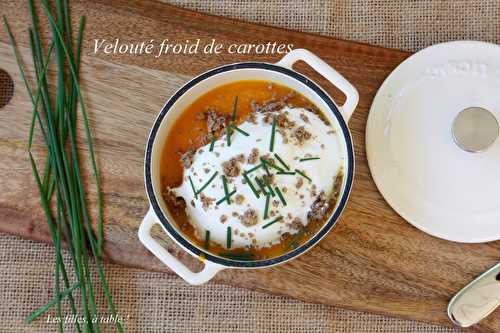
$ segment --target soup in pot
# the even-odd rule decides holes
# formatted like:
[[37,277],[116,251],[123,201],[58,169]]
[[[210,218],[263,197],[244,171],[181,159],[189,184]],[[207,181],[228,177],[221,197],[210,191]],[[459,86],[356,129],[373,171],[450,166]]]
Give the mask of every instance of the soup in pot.
[[275,83],[263,81],[240,81],[216,87],[203,95],[188,106],[174,124],[163,149],[160,166],[164,200],[180,231],[197,246],[216,255],[235,260],[262,260],[279,256],[301,245],[313,236],[326,222],[336,205],[343,180],[344,153],[342,136],[313,103],[292,89]]

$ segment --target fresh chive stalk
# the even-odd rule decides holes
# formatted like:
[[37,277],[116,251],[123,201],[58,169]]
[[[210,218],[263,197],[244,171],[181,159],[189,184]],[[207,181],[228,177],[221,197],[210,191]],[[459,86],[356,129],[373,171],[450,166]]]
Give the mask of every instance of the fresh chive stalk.
[[269,210],[270,198],[270,194],[266,194],[265,206],[264,211],[264,219],[266,219],[270,216],[268,216]]
[[297,173],[308,180],[310,182],[312,181],[311,178],[308,177],[303,171],[296,169],[295,170],[296,174]]
[[319,157],[309,157],[307,158],[303,158],[299,159],[299,162],[301,162],[313,160],[318,160],[321,158]]
[[[63,317],[61,301],[67,297],[73,315],[79,315],[78,311],[82,311],[84,320],[83,327],[84,332],[100,332],[99,323],[92,320],[97,313],[96,298],[89,262],[89,253],[94,256],[98,279],[103,291],[106,302],[111,314],[116,316],[116,312],[105,277],[101,259],[103,237],[102,214],[102,193],[100,189],[100,181],[86,109],[79,83],[79,70],[81,45],[84,23],[83,17],[79,19],[76,41],[73,45],[73,35],[71,29],[68,4],[66,0],[57,0],[53,2],[55,10],[51,9],[47,0],[41,0],[42,11],[48,20],[48,29],[50,38],[48,51],[44,52],[35,9],[32,0],[28,0],[28,8],[32,26],[28,29],[32,63],[37,83],[32,91],[26,78],[23,64],[12,33],[4,16],[3,21],[19,67],[22,79],[32,102],[32,124],[28,131],[28,149],[29,159],[40,197],[40,204],[44,212],[55,251],[54,299],[30,315],[26,320],[31,321],[55,305],[58,317]],[[76,141],[77,114],[78,110],[82,118],[84,137],[89,154],[91,172],[95,182],[97,197],[96,233],[90,224],[90,210],[86,191],[83,185],[80,167],[79,147]],[[42,179],[31,152],[35,120],[41,131],[47,154]],[[61,254],[63,240],[70,252],[75,282],[70,284],[69,275]],[[46,74],[47,66],[53,58],[55,62],[55,84],[49,86]],[[80,307],[78,309],[72,294],[79,290]],[[118,332],[124,332],[121,325],[118,321],[115,325]],[[81,333],[80,323],[75,323],[75,329]],[[58,328],[61,332],[64,326],[59,322]],[[61,282],[65,288],[61,292]]]
[[209,249],[210,233],[210,231],[208,230],[206,230],[205,235],[204,247],[207,251]]
[[226,142],[228,147],[231,146],[231,127],[229,124],[226,128]]
[[231,115],[232,122],[235,122],[236,120],[236,115],[238,100],[238,96],[235,96],[234,101],[233,99],[232,113],[232,117]]
[[276,131],[276,118],[277,117],[273,116],[272,127],[271,132],[270,147],[269,149],[272,153],[274,150],[275,133]]
[[278,171],[279,172],[285,172],[285,170],[279,167],[270,161],[268,160],[266,160],[266,164],[272,168]]
[[229,250],[231,248],[232,242],[232,230],[231,226],[229,226],[227,227],[226,240],[226,246]]
[[265,185],[256,175],[255,180],[260,189],[264,195],[267,195],[268,193],[265,188]]
[[233,195],[238,191],[234,190],[231,192],[226,196],[225,196],[217,201],[216,204],[217,205],[219,205],[226,201],[227,201],[227,199],[233,196]]
[[229,196],[229,192],[228,188],[227,181],[226,177],[223,174],[221,177],[222,179],[224,192],[225,194],[225,198],[227,202],[227,204],[231,204],[231,201]]
[[258,169],[262,167],[262,163],[260,164],[259,164],[256,166],[251,168],[251,169],[244,171],[245,174],[249,174]]
[[266,224],[263,227],[262,225],[262,229],[264,229],[283,219],[283,218],[284,217],[280,216],[270,222]]
[[248,185],[253,193],[256,197],[258,200],[260,197],[259,192],[254,186],[251,181],[246,172],[243,172],[243,176],[245,180],[247,185]]
[[267,161],[265,160],[261,157],[260,158],[262,166],[264,169],[267,175],[270,176],[271,174],[267,166]]
[[263,177],[265,185],[268,190],[268,192],[273,198],[276,195],[273,189],[266,178]]
[[277,174],[282,175],[294,175],[297,173],[294,171],[285,171],[283,172],[277,172]]
[[275,190],[280,200],[284,206],[288,206],[287,205],[286,201],[281,191],[277,185],[275,188]]
[[57,296],[55,297],[43,306],[30,314],[27,318],[26,321],[29,323],[33,322],[33,321],[59,302],[60,302],[60,300],[67,296],[71,295],[74,290],[80,287],[79,283],[75,283],[69,288],[64,291],[58,295],[59,300]]
[[213,132],[211,136],[211,141],[209,149],[210,152],[213,152],[214,147],[216,139],[215,140],[215,136]]
[[286,170],[287,170],[291,169],[289,167],[280,156],[276,153],[274,153],[274,155],[276,158],[282,165]]
[[198,192],[195,187],[192,179],[191,176],[188,176],[188,177],[190,184],[191,187],[194,195],[197,200],[198,197]]
[[247,132],[243,130],[237,126],[235,125],[230,126],[235,130],[239,132],[245,136],[249,136],[250,134]]
[[215,178],[218,174],[218,171],[216,171],[201,188],[197,190],[197,194],[200,194],[205,188],[209,186],[209,185]]

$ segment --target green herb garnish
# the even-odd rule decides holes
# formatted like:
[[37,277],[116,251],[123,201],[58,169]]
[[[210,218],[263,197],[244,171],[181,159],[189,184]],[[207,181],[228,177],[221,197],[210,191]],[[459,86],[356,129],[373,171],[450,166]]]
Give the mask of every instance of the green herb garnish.
[[206,230],[205,235],[204,247],[207,251],[209,248],[210,232],[209,230]]
[[225,194],[225,198],[228,204],[231,204],[231,201],[229,196],[229,192],[228,188],[227,181],[226,177],[223,174],[221,177],[222,179],[224,192]]
[[268,165],[273,168],[277,170],[279,172],[285,172],[285,170],[275,165],[275,164],[268,160],[266,160],[267,165]]
[[188,176],[191,187],[194,194],[196,200],[198,197],[198,193],[196,189],[192,180],[191,176]]
[[216,139],[215,141],[215,137],[214,133],[212,133],[210,147],[209,146],[209,151],[212,152],[214,148],[215,143]]
[[197,194],[201,193],[213,180],[218,174],[218,171],[216,171],[210,178],[197,192]]
[[226,246],[229,250],[231,248],[232,242],[232,229],[230,225],[229,227],[228,225],[227,230]]
[[259,193],[255,188],[252,183],[250,179],[245,172],[243,172],[243,176],[246,182],[258,200],[259,197],[260,199]]
[[262,168],[262,164],[258,164],[258,165],[248,170],[244,171],[244,173],[248,174],[260,168],[261,166]]
[[268,168],[267,167],[267,161],[265,160],[261,157],[260,158],[262,166],[264,169],[267,175],[269,176],[271,175]]
[[242,134],[246,136],[249,136],[249,133],[248,133],[237,126],[236,125],[232,125],[231,127]]
[[231,192],[226,196],[225,196],[217,201],[216,204],[217,205],[219,205],[225,201],[227,201],[227,198],[229,198],[233,196],[236,192],[236,190],[234,190]]
[[231,147],[231,127],[229,124],[226,128],[226,140],[228,148],[230,145]]
[[276,153],[274,153],[274,155],[279,162],[281,163],[284,168],[288,170],[290,169],[289,167],[280,156]]
[[236,120],[236,113],[238,101],[238,96],[235,96],[234,100],[233,101],[232,112],[232,116],[231,118],[233,122]]
[[[55,305],[57,316],[63,318],[61,302],[67,297],[72,315],[82,319],[83,332],[100,332],[99,323],[91,320],[97,316],[97,306],[94,282],[98,280],[111,315],[116,316],[116,310],[111,298],[102,263],[103,223],[103,213],[102,194],[88,115],[79,80],[80,55],[84,23],[84,18],[80,16],[75,41],[73,37],[68,1],[54,0],[55,9],[50,8],[49,1],[42,1],[40,12],[45,14],[45,19],[38,20],[32,0],[28,0],[28,12],[31,19],[31,26],[28,30],[28,38],[35,77],[33,91],[24,74],[24,66],[12,33],[5,17],[3,21],[23,81],[31,101],[31,123],[28,133],[28,154],[32,172],[39,192],[40,205],[43,210],[55,251],[54,298],[42,307],[29,315],[27,320],[31,321]],[[80,120],[84,135],[82,140],[86,145],[88,153],[89,169],[95,185],[96,201],[95,234],[91,225],[91,208],[87,199],[88,191],[84,185],[80,154],[81,148],[76,138]],[[35,122],[43,135],[41,144],[47,152],[42,176],[31,152]],[[67,246],[73,271],[69,272],[61,252],[63,240]],[[46,78],[46,71],[51,61],[55,63],[53,81]],[[73,292],[78,292],[78,297],[81,301],[81,309],[76,308]],[[42,36],[47,37],[48,50],[44,52],[41,30],[45,32]],[[121,324],[116,321],[116,331],[123,332]],[[63,321],[58,321],[59,331],[63,332]],[[82,331],[79,322],[75,324],[75,331]],[[93,265],[89,264],[91,254],[95,260]],[[92,268],[95,267],[96,277],[94,281]],[[47,26],[39,30],[39,22]],[[77,281],[70,285],[70,277]],[[51,58],[52,50],[55,54]]]
[[[44,313],[49,310],[52,306],[56,305],[59,301],[57,296],[50,301],[46,304],[37,310],[31,313],[26,319],[28,323],[30,323]],[[59,298],[63,298],[70,295],[75,289],[80,287],[79,283],[75,283],[69,288],[59,294]]]
[[295,173],[296,172],[300,175],[305,178],[310,182],[312,181],[304,172],[297,169],[295,169]]
[[285,207],[287,204],[283,195],[281,191],[277,185],[275,188],[275,190],[280,200]]
[[263,226],[262,225],[262,229],[264,229],[279,221],[283,219],[283,218],[284,217],[280,216],[275,219],[268,223]]
[[266,198],[264,212],[264,219],[267,219],[268,217],[269,208],[270,198],[270,194],[266,194]]
[[263,177],[264,182],[267,189],[268,189],[268,193],[270,193],[273,198],[275,195],[275,193],[268,181],[267,177]]
[[267,195],[268,194],[265,188],[265,184],[256,176],[255,178],[256,182],[258,185],[260,189],[263,193],[265,195]]
[[277,117],[273,116],[272,128],[271,131],[270,148],[269,148],[272,153],[274,149],[274,144],[276,128],[276,118]]
[[321,158],[319,157],[310,157],[308,158],[303,158],[299,159],[299,162],[309,161],[312,160],[317,160]]
[[277,174],[282,175],[294,175],[297,173],[293,171],[285,171],[283,172],[277,172]]

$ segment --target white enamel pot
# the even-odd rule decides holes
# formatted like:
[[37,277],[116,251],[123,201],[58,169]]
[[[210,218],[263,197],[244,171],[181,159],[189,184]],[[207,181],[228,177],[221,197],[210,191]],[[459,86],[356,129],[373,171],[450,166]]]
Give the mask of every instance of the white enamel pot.
[[[317,243],[330,231],[337,221],[347,201],[352,184],[354,171],[354,157],[352,141],[347,124],[359,100],[358,92],[344,77],[311,52],[303,49],[294,49],[275,64],[255,62],[246,62],[227,65],[210,70],[192,79],[175,93],[167,102],[156,119],[150,132],[147,142],[145,157],[145,185],[150,204],[150,208],[139,228],[139,238],[145,247],[173,271],[190,284],[201,284],[207,282],[221,270],[229,268],[251,269],[268,267],[283,263],[295,258],[305,252]],[[215,87],[240,80],[264,80],[286,86],[300,93],[314,103],[339,131],[345,152],[344,178],[338,201],[327,221],[317,233],[302,245],[285,254],[271,259],[250,261],[233,260],[215,255],[199,247],[184,236],[175,223],[162,198],[162,191],[160,179],[160,155],[168,134],[179,115],[193,102],[199,97]],[[151,228],[158,223],[168,235],[182,248],[190,254],[204,262],[204,268],[199,272],[193,272],[157,242],[151,235]],[[298,61],[303,61],[345,94],[346,100],[342,106],[338,106],[325,91],[308,78],[292,69],[292,65]]]

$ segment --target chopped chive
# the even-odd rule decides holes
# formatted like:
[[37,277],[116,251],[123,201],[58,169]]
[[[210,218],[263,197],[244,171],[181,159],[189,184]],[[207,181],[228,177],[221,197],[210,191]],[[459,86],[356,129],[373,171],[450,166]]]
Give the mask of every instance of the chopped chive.
[[236,193],[236,190],[234,190],[231,192],[226,196],[225,196],[217,201],[216,204],[217,205],[219,205],[225,201]]
[[321,158],[319,157],[308,157],[310,158],[305,158],[299,159],[299,162],[302,162],[312,160],[317,160]]
[[287,204],[281,191],[277,185],[275,188],[275,190],[280,200],[285,207]]
[[249,136],[249,133],[243,130],[237,126],[236,125],[232,125],[232,128],[236,130],[242,134],[246,136]]
[[274,191],[270,185],[266,183],[266,187],[268,188],[268,191],[271,195],[273,197],[276,195]]
[[227,126],[226,129],[226,141],[228,146],[231,146],[231,140],[230,135],[231,137],[231,126]]
[[267,219],[268,218],[269,206],[270,198],[270,194],[266,194],[265,208],[264,211],[264,219]]
[[269,192],[273,198],[275,195],[275,193],[268,181],[267,178],[263,177],[264,183],[268,190],[268,194]]
[[266,191],[264,186],[265,186],[263,182],[257,177],[255,177],[255,179],[260,189],[263,193],[265,195],[269,194],[266,192],[268,191]]
[[223,186],[224,191],[226,200],[228,204],[232,204],[231,203],[228,193],[229,195],[229,192],[227,184],[227,180],[225,176],[223,175],[220,177],[222,178]]
[[312,181],[304,172],[297,169],[294,170],[300,175],[305,178],[310,182]]
[[232,231],[231,226],[228,226],[227,229],[227,233],[226,246],[229,250],[231,248],[232,238]]
[[272,127],[271,131],[270,147],[270,151],[273,152],[274,148],[274,143],[276,127],[276,117],[273,117]]
[[233,122],[236,120],[236,113],[238,100],[238,96],[235,96],[235,97],[233,101],[232,114],[232,118],[231,118]]
[[215,136],[212,132],[210,147],[209,146],[209,151],[212,152],[214,148],[215,140]]
[[279,221],[283,219],[283,218],[284,217],[280,216],[270,222],[263,226],[262,225],[262,229],[264,229]]
[[252,183],[250,179],[244,171],[243,176],[246,182],[258,200],[259,197],[260,199],[259,193],[255,188]]
[[191,176],[188,176],[192,190],[194,194],[196,200],[198,197],[198,192],[196,190],[193,182]]
[[293,171],[285,171],[283,172],[277,172],[277,174],[282,175],[295,175],[295,172]]
[[197,192],[198,194],[202,192],[213,180],[218,174],[218,171],[216,171],[210,178]]
[[285,172],[285,170],[277,166],[273,163],[269,161],[266,160],[267,165],[268,165],[273,168],[277,170],[279,172]]
[[207,230],[206,229],[205,236],[204,248],[207,250],[209,249],[210,231],[208,230]]
[[264,160],[261,156],[260,159],[262,163],[262,165],[267,175],[269,176],[271,175],[268,168],[267,167],[267,162],[268,161]]
[[278,161],[282,164],[284,168],[288,170],[290,169],[289,167],[284,161],[278,154],[274,153],[274,155]]
[[248,174],[260,168],[261,166],[262,168],[262,164],[260,164],[248,170],[244,171],[244,173]]

